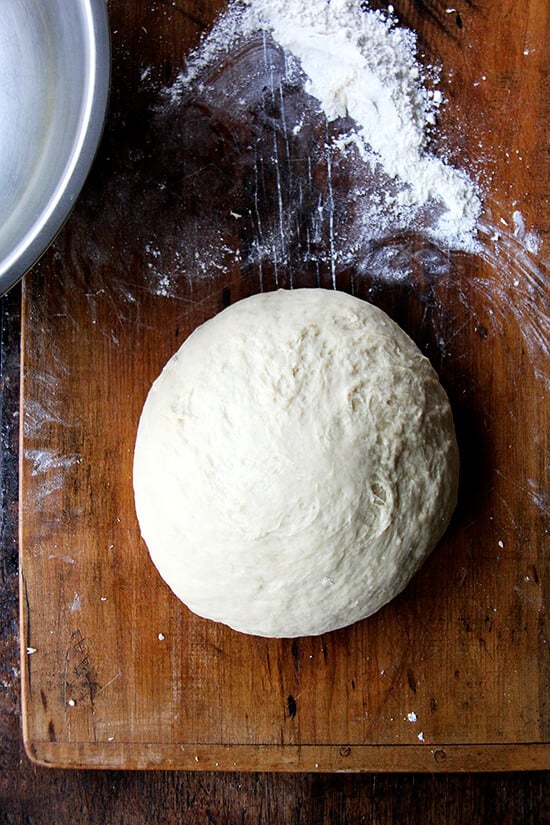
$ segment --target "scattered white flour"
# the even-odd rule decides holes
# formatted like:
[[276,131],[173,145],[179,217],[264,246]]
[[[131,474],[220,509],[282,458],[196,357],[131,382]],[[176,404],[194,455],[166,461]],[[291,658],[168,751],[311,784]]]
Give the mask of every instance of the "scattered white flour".
[[[449,163],[450,148],[437,130],[438,109],[445,104],[437,69],[420,59],[416,34],[398,25],[392,10],[377,12],[358,0],[232,0],[196,49],[186,56],[184,69],[173,84],[162,91],[156,111],[164,133],[171,122],[178,136],[173,156],[158,186],[173,189],[175,181],[184,180],[192,195],[162,226],[178,225],[181,243],[154,232],[146,248],[148,288],[162,297],[177,297],[182,279],[189,283],[238,271],[253,279],[261,292],[267,285],[293,287],[299,283],[349,283],[352,293],[365,276],[375,291],[383,285],[417,283],[419,270],[425,282],[447,278],[455,265],[447,253],[455,249],[473,254],[484,263],[482,276],[474,265],[461,292],[466,303],[470,293],[488,307],[485,322],[489,334],[500,333],[512,321],[525,342],[537,377],[549,385],[550,319],[547,308],[550,262],[545,254],[544,237],[529,228],[519,203],[495,202],[491,186],[495,156],[484,154],[483,123],[467,124],[473,135],[479,130],[478,157],[470,159],[470,175]],[[163,214],[178,201],[177,196],[158,203]],[[431,139],[437,137],[438,157],[431,150]],[[452,79],[453,66],[446,67],[446,79]],[[448,356],[444,338],[437,341]],[[501,147],[506,158],[514,150]]]
[[[485,213],[479,224],[480,256],[487,265],[485,278],[475,278],[476,292],[483,294],[489,307],[492,326],[500,330],[513,317],[529,352],[535,375],[549,387],[550,383],[549,357],[550,353],[550,315],[548,311],[548,297],[550,286],[550,261],[544,254],[542,237],[535,231],[527,229],[524,217],[519,210],[514,211],[510,221],[496,217],[489,198],[485,202]],[[503,232],[495,231],[499,222],[507,228]]]
[[72,602],[70,606],[70,609],[71,613],[79,612],[81,609],[81,602],[79,594],[76,592],[74,592],[74,597]]
[[172,90],[174,97],[200,77],[202,72],[250,34],[260,31],[269,32],[288,54],[290,72],[296,72],[296,60],[306,76],[305,90],[318,101],[329,122],[350,118],[354,126],[343,120],[343,131],[331,144],[342,150],[352,144],[359,150],[359,159],[371,166],[379,164],[386,175],[398,183],[397,191],[385,201],[394,212],[405,216],[427,205],[434,206],[438,214],[424,230],[445,246],[473,251],[475,247],[474,236],[481,206],[477,188],[466,173],[449,165],[429,152],[429,140],[443,96],[440,90],[429,90],[426,85],[427,73],[418,64],[416,34],[398,25],[390,15],[364,8],[358,0],[312,0],[306,4],[298,0],[235,0],[218,20],[198,51],[188,58],[186,69]]
[[513,222],[513,229],[514,237],[516,238],[524,244],[527,251],[534,255],[538,254],[540,247],[541,240],[539,235],[533,231],[527,231],[525,220],[522,214],[519,210],[515,210],[512,216]]
[[298,58],[307,77],[305,90],[319,101],[329,121],[350,116],[358,126],[357,133],[367,152],[373,151],[390,178],[399,178],[405,186],[399,193],[399,203],[423,205],[432,200],[441,201],[446,210],[440,220],[439,230],[452,237],[473,231],[480,211],[480,203],[474,186],[467,176],[427,152],[428,131],[435,123],[436,110],[442,101],[441,91],[430,95],[422,80],[422,74],[416,58],[416,36],[410,30],[397,26],[391,18],[375,11],[363,10],[358,0],[313,0],[306,4],[299,0],[249,0],[250,7],[260,26],[270,30],[278,43]]

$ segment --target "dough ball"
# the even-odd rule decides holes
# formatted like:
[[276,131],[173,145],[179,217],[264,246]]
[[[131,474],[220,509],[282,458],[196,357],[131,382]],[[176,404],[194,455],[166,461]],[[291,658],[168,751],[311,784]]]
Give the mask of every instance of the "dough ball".
[[171,589],[193,612],[246,633],[274,637],[316,635],[351,624],[375,612],[404,588],[444,532],[456,503],[458,453],[449,403],[432,367],[408,336],[381,310],[346,293],[316,288],[258,294],[234,304],[195,330],[168,363],[150,391],[139,422],[134,463],[135,502],[141,530],[154,564]]

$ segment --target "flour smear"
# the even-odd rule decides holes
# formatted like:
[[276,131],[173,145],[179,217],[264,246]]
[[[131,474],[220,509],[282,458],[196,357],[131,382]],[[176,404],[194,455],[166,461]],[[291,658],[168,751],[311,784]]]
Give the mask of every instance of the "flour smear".
[[341,122],[343,128],[332,137],[330,149],[345,152],[353,147],[357,156],[354,160],[360,177],[377,166],[396,186],[373,217],[379,222],[414,227],[419,211],[431,206],[432,219],[422,227],[431,238],[445,247],[470,251],[475,249],[475,230],[482,207],[478,188],[464,171],[455,168],[430,152],[429,141],[444,96],[434,86],[438,73],[422,68],[417,59],[417,36],[410,30],[397,26],[390,14],[365,8],[356,0],[313,0],[306,4],[299,0],[249,0],[231,3],[196,52],[188,57],[186,69],[171,90],[172,100],[201,79],[205,73],[247,37],[258,31],[268,32],[287,54],[289,75],[299,68],[304,74],[305,91],[314,98],[331,124]]
[[[176,297],[181,276],[192,282],[236,269],[256,275],[261,291],[267,283],[292,287],[305,281],[322,284],[328,269],[335,288],[341,275],[352,285],[365,274],[379,282],[412,283],[419,266],[428,280],[444,278],[450,273],[449,252],[466,253],[489,264],[490,272],[479,278],[473,265],[470,283],[487,304],[487,322],[497,334],[511,320],[526,343],[536,375],[545,382],[550,380],[548,367],[550,318],[546,309],[550,267],[541,237],[531,231],[517,205],[493,203],[488,169],[492,158],[473,159],[478,175],[450,164],[444,137],[438,131],[438,114],[446,99],[438,86],[441,69],[421,62],[416,33],[399,25],[391,7],[384,13],[355,0],[232,0],[196,49],[186,56],[184,67],[174,83],[163,91],[158,111],[178,122],[188,116],[187,133],[192,133],[197,110],[207,113],[225,128],[225,146],[238,136],[237,172],[248,174],[245,198],[224,202],[225,211],[201,213],[200,242],[188,241],[174,261],[166,258],[158,241],[149,246],[158,253],[148,255],[149,287],[164,297]],[[205,163],[201,145],[188,139],[180,151],[203,161],[186,169],[186,185],[213,166]],[[239,249],[230,247],[234,221],[239,221]],[[182,215],[181,238],[197,235]],[[218,152],[216,130],[210,150]],[[191,106],[196,114],[182,114]]]

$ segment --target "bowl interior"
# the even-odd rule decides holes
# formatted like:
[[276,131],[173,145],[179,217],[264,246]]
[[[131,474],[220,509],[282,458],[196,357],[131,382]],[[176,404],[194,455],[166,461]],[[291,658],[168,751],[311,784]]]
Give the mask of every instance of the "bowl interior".
[[98,45],[98,36],[109,41],[103,2],[52,0],[40,4],[33,0],[8,0],[3,3],[0,23],[0,292],[4,291],[27,270],[53,238],[70,210],[89,168],[100,134],[105,110],[108,68],[108,46],[103,42]]

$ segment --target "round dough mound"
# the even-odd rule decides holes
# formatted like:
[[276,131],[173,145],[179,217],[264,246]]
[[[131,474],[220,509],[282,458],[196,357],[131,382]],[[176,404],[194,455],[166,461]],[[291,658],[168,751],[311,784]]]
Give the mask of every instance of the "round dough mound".
[[348,294],[318,288],[258,294],[234,304],[194,331],[168,363],[150,390],[139,424],[134,461],[135,502],[142,533],[158,571],[179,598],[194,612],[246,633],[275,637],[315,635],[346,626],[375,612],[403,589],[445,531],[457,499],[458,453],[449,403],[432,367],[408,336],[381,310]]

